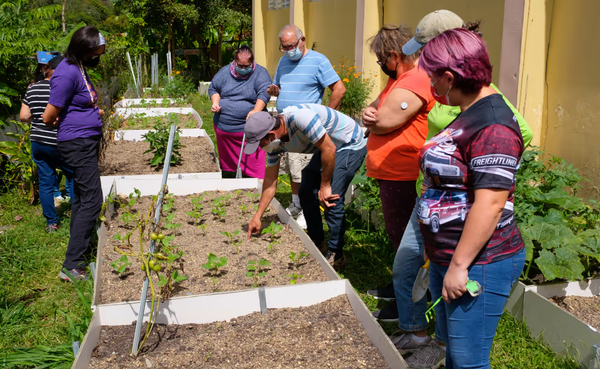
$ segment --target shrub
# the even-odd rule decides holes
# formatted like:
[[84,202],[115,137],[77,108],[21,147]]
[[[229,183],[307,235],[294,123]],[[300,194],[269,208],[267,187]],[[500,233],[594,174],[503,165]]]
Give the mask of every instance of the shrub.
[[[357,118],[361,116],[363,109],[368,105],[368,101],[373,88],[373,81],[369,78],[365,78],[362,73],[357,71],[358,66],[351,66],[349,60],[345,60],[342,58],[339,66],[333,66],[346,88],[346,92],[342,100],[339,111],[353,118]],[[327,89],[327,94],[323,101],[329,101],[330,97],[330,91]]]

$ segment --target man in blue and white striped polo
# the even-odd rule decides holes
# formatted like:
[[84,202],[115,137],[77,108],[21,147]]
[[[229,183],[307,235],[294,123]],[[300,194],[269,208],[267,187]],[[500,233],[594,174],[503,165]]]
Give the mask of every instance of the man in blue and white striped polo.
[[[267,167],[259,207],[249,224],[248,238],[253,233],[260,232],[262,216],[276,192],[281,155],[287,152],[298,153],[314,153],[309,163],[302,171],[302,179],[299,190],[300,201],[307,223],[307,233],[336,270],[346,265],[346,259],[343,253],[345,225],[344,196],[355,174],[361,166],[366,155],[366,139],[363,131],[353,119],[331,108],[318,104],[301,104],[287,107],[276,118],[265,112],[257,112],[248,119],[245,126],[245,133],[247,142],[244,152],[249,155],[254,153],[259,147],[267,152]],[[330,233],[330,237],[326,245],[319,205],[325,210],[325,217]]]
[[[278,97],[276,106],[279,114],[288,106],[304,103],[311,103],[320,104],[324,95],[324,91],[328,86],[332,91],[329,107],[335,109],[339,108],[346,89],[327,57],[307,47],[305,38],[301,30],[296,25],[285,25],[279,34],[280,44],[279,50],[285,55],[279,61],[272,85],[267,90],[270,95]],[[310,160],[310,155],[289,153],[284,156],[282,168],[285,172],[290,174],[292,193],[292,202],[286,210],[293,216],[302,227],[306,228],[298,194],[299,187],[301,180],[301,172]]]

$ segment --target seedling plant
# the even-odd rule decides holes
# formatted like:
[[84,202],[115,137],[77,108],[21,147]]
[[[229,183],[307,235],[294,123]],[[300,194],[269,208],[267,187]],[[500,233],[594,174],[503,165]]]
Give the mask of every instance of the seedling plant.
[[235,230],[237,231],[231,232],[232,233],[225,231],[220,233],[224,235],[229,238],[228,239],[229,244],[234,245],[236,249],[236,253],[240,254],[239,253],[239,246],[241,245],[241,241],[239,241],[236,237],[240,232],[240,230]]
[[293,273],[286,276],[290,277],[290,283],[288,284],[296,284],[298,279],[305,277],[296,273]]
[[297,269],[299,269],[299,268],[302,264],[303,259],[309,256],[309,254],[304,252],[299,252],[301,253],[297,254],[292,251],[290,251],[290,253],[289,257],[292,262],[293,266]]
[[202,266],[209,271],[211,280],[212,280],[213,284],[217,283],[220,272],[219,269],[223,267],[227,264],[228,258],[224,257],[218,257],[217,255],[210,253],[208,256],[208,261]]
[[272,221],[268,228],[266,228],[261,231],[261,234],[269,234],[270,236],[270,245],[266,248],[270,251],[271,251],[274,245],[278,244],[280,242],[275,240],[275,236],[283,229],[283,225],[278,225],[273,222]]
[[190,216],[194,224],[194,225],[198,225],[203,215],[202,209],[202,203],[203,197],[199,196],[195,198],[190,199],[193,206],[193,210],[186,213],[189,217]]
[[269,261],[261,257],[261,260],[257,262],[258,261],[250,260],[248,261],[247,270],[246,276],[253,279],[253,287],[258,287],[259,282],[259,278],[267,275],[266,267],[270,265]]

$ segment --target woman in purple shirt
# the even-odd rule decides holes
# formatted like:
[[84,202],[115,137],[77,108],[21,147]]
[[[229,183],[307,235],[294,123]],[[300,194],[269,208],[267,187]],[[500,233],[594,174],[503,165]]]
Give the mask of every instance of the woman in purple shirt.
[[58,276],[64,280],[69,281],[69,275],[76,279],[87,280],[85,257],[88,251],[91,235],[102,205],[102,195],[98,162],[99,147],[102,134],[102,112],[97,105],[97,94],[85,69],[96,67],[105,49],[105,40],[94,26],[85,26],[75,32],[64,55],[65,59],[57,67],[50,82],[51,94],[43,118],[44,123],[58,127],[57,146],[60,156],[74,170],[74,184],[70,230],[70,237],[63,266]]

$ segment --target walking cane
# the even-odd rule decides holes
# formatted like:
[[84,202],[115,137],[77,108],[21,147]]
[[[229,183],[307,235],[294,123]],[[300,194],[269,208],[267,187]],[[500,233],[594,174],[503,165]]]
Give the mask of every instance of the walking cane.
[[242,158],[243,154],[244,145],[245,141],[245,133],[244,133],[242,141],[241,149],[237,167],[236,174],[235,178],[238,179],[238,178],[242,178],[241,163]]

